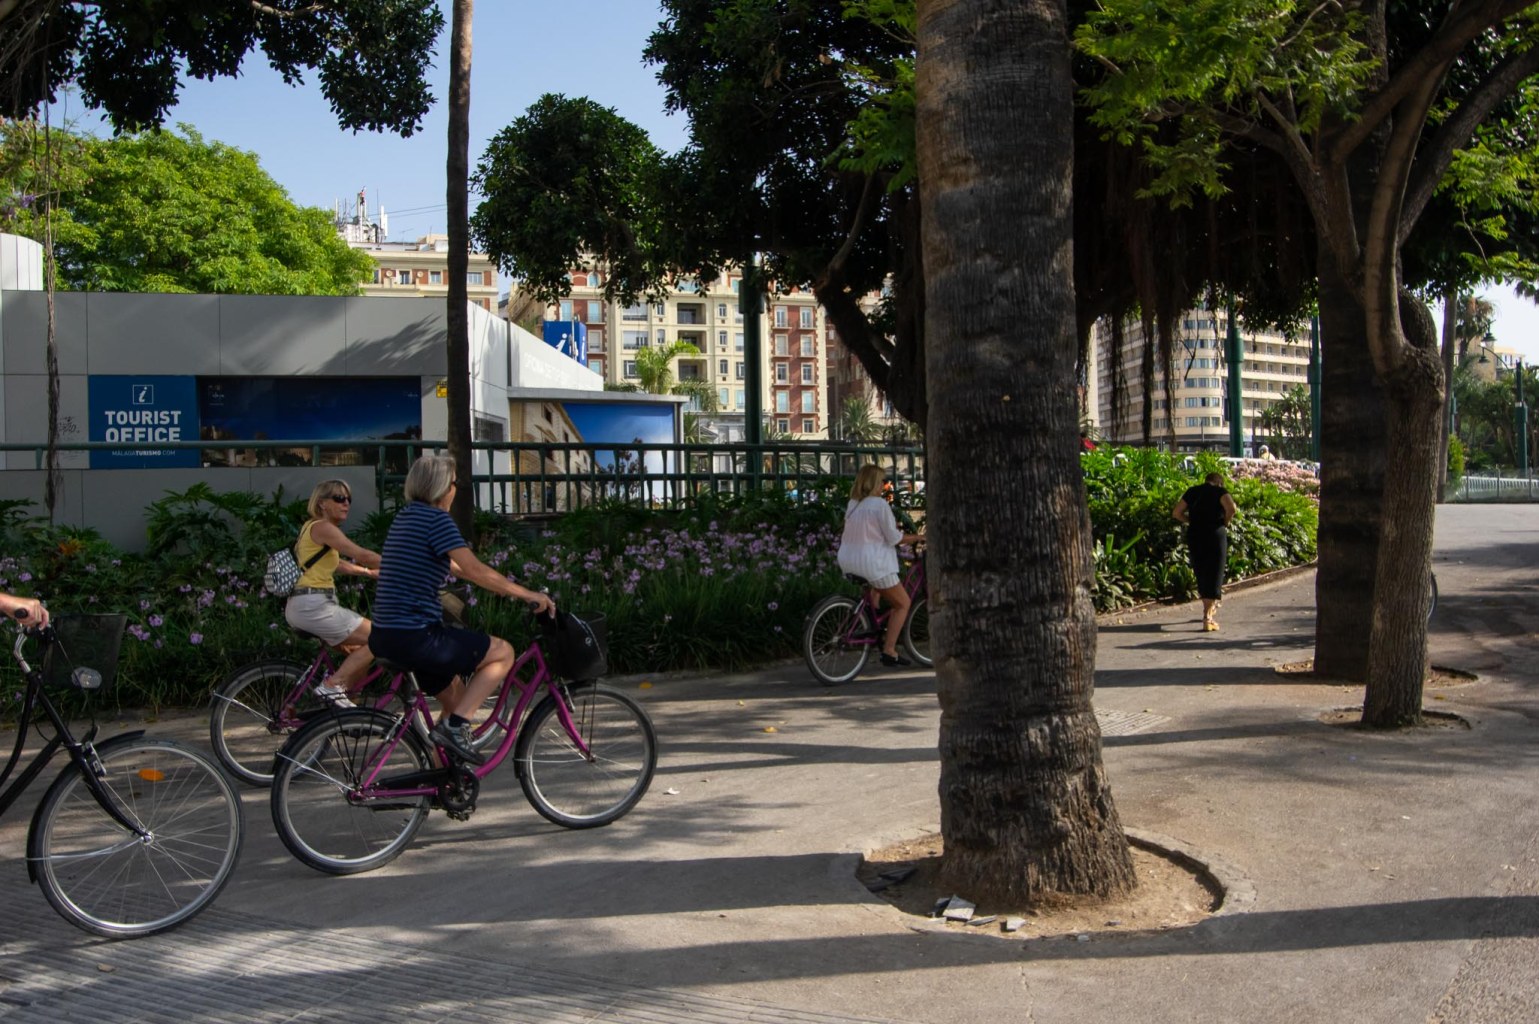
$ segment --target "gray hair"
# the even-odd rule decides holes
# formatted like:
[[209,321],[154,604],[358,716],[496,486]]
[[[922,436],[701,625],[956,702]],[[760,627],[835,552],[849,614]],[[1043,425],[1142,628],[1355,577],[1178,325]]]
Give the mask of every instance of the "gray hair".
[[421,501],[431,504],[438,502],[455,482],[455,459],[447,454],[425,454],[417,459],[408,472],[404,486],[404,498],[409,501]]

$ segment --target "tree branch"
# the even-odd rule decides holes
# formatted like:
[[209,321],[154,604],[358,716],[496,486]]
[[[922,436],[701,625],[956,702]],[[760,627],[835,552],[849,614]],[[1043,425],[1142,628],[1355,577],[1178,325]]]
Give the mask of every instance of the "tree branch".
[[291,19],[330,10],[332,5],[322,0],[305,7],[290,11],[280,10],[258,0],[248,0],[249,5],[256,13],[282,19]]
[[1487,2],[1464,5],[1455,4],[1432,39],[1399,68],[1381,90],[1367,102],[1356,121],[1346,127],[1333,143],[1332,161],[1339,162],[1371,136],[1406,97],[1414,92],[1431,76],[1443,76],[1438,70],[1452,61],[1465,46],[1486,31],[1532,6],[1532,0],[1487,0]]
[[1405,242],[1451,164],[1455,151],[1467,144],[1479,126],[1501,102],[1513,93],[1524,80],[1539,73],[1539,47],[1507,56],[1475,90],[1466,97],[1417,156],[1405,199],[1399,234],[1399,243]]

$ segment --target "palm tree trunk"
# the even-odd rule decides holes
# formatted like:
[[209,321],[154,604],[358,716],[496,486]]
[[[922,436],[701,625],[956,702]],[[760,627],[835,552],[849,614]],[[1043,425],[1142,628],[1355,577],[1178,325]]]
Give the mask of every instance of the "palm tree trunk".
[[449,453],[455,458],[457,478],[463,483],[458,489],[451,512],[465,537],[473,543],[472,512],[474,505],[473,489],[469,484],[473,473],[471,415],[471,388],[469,358],[469,326],[467,278],[469,258],[468,197],[468,159],[473,0],[454,0],[451,30],[446,202],[448,243],[447,268],[447,426]]
[[970,898],[1031,902],[1052,893],[1109,895],[1130,890],[1135,882],[1129,853],[1102,766],[1100,735],[1091,705],[1096,634],[1092,603],[1089,518],[1079,466],[1074,382],[1076,350],[1072,263],[1072,93],[1064,0],[920,0],[916,92],[926,297],[930,567],[939,656],[936,662],[942,712],[940,797],[946,883]]

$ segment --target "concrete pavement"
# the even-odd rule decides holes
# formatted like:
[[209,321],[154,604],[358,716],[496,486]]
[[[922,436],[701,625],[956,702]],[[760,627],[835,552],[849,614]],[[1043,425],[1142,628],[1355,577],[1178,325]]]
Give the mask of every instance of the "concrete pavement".
[[[24,807],[0,825],[0,1019],[7,1024],[68,1019],[278,1021],[422,1020],[635,1021],[1194,1021],[1513,1022],[1539,1019],[1539,660],[1534,659],[1539,622],[1539,506],[1447,506],[1439,510],[1436,569],[1442,598],[1431,637],[1434,663],[1478,674],[1472,684],[1429,691],[1429,706],[1455,713],[1471,726],[1375,736],[1320,722],[1321,712],[1360,703],[1361,690],[1301,682],[1272,668],[1311,655],[1313,574],[1232,593],[1224,602],[1221,633],[1199,633],[1196,605],[1108,617],[1100,629],[1096,705],[1105,725],[1107,770],[1125,824],[1176,840],[1232,866],[1255,891],[1247,907],[1162,935],[1019,941],[919,930],[852,879],[859,852],[937,827],[934,678],[873,673],[845,687],[823,689],[797,663],[726,678],[623,680],[657,721],[662,753],[652,791],[633,814],[610,828],[574,833],[550,826],[526,805],[509,771],[492,777],[470,822],[434,817],[395,864],[370,874],[332,879],[298,865],[273,836],[264,790],[247,792],[248,841],[237,876],[212,910],[173,934],[125,943],[97,943],[59,920],[24,876]],[[149,727],[207,744],[202,716],[180,716]]]

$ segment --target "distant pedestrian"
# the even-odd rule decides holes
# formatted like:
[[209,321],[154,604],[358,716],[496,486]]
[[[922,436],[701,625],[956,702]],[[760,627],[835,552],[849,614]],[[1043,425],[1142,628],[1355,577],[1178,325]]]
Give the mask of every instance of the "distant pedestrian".
[[1226,489],[1222,475],[1213,471],[1207,475],[1204,483],[1190,488],[1182,495],[1173,510],[1173,517],[1187,526],[1186,537],[1190,558],[1203,608],[1203,631],[1214,631],[1218,629],[1216,613],[1221,597],[1227,558],[1227,526],[1237,514],[1236,505]]
[[1275,460],[1276,456],[1272,453],[1267,445],[1264,444],[1259,447],[1258,458],[1269,461]]

